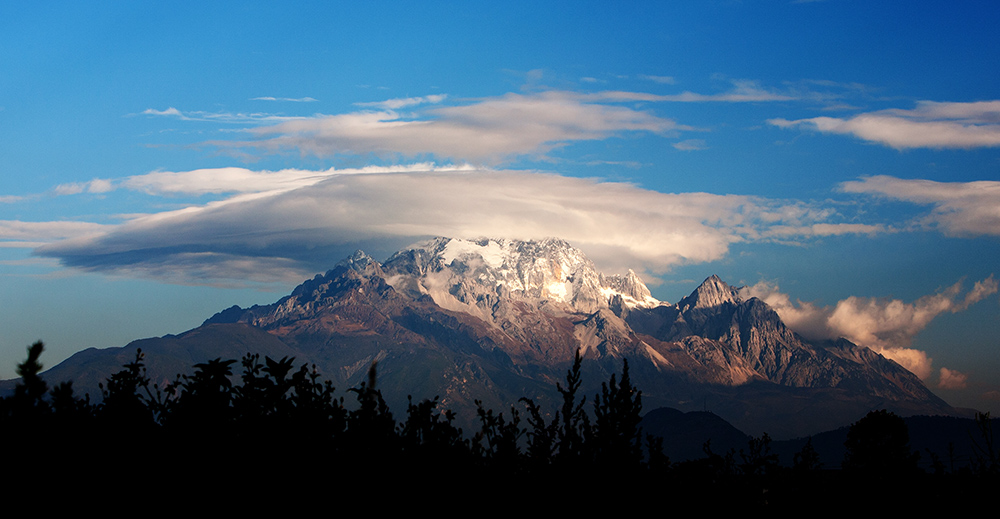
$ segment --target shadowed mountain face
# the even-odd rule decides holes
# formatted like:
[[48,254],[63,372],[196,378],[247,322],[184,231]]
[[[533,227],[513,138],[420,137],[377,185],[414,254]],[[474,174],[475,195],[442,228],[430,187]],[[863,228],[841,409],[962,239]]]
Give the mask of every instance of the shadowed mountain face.
[[371,362],[378,362],[378,384],[393,409],[404,410],[407,394],[419,399],[441,396],[441,403],[469,421],[475,417],[475,399],[500,412],[525,395],[554,410],[558,397],[554,384],[562,380],[578,349],[584,352],[585,394],[592,394],[629,358],[633,383],[643,391],[645,409],[668,406],[684,410],[711,410],[746,432],[781,437],[808,434],[848,424],[872,408],[886,408],[901,414],[947,414],[955,411],[929,391],[915,375],[870,350],[844,340],[811,344],[790,331],[769,306],[712,276],[675,305],[657,301],[633,271],[624,276],[605,276],[579,251],[563,241],[465,240],[438,238],[399,252],[381,264],[359,250],[333,269],[301,284],[288,296],[271,305],[226,309],[185,334],[133,342],[124,348],[82,351],[46,373],[48,381],[75,380],[77,387],[98,395],[92,384],[132,358],[136,347],[144,349],[153,379],[166,380],[192,364],[216,357],[237,358],[250,351],[277,357],[289,355],[311,364],[341,389],[361,383]]

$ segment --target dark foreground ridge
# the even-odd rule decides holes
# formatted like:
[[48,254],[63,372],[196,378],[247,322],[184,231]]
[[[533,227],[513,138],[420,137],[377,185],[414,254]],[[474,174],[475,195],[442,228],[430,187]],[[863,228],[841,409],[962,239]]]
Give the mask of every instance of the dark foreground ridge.
[[[527,398],[501,414],[478,405],[479,429],[470,434],[455,426],[455,414],[439,410],[436,398],[408,404],[404,420],[397,421],[376,386],[376,365],[371,365],[366,382],[347,390],[352,398],[337,397],[331,383],[305,365],[295,369],[293,360],[245,355],[238,381],[234,382],[234,360],[217,359],[195,365],[192,376],[179,376],[163,388],[147,379],[142,352],[102,384],[100,404],[75,396],[70,382],[52,388],[40,377],[42,342],[30,346],[27,360],[17,367],[21,379],[13,395],[0,400],[0,439],[5,447],[5,489],[92,496],[113,486],[113,495],[101,494],[117,504],[146,501],[150,487],[171,487],[175,499],[231,500],[248,492],[275,492],[335,499],[425,497],[431,492],[448,502],[478,506],[524,492],[574,508],[613,507],[648,494],[685,503],[713,502],[713,507],[797,509],[836,496],[835,507],[886,505],[884,495],[894,496],[894,507],[918,496],[926,506],[974,499],[999,482],[1000,466],[988,415],[979,416],[977,436],[969,437],[978,454],[968,466],[951,468],[933,454],[932,471],[920,469],[903,420],[889,411],[872,412],[849,428],[842,467],[824,466],[810,441],[794,455],[790,465],[782,465],[767,434],[748,440],[743,448],[720,451],[705,442],[702,458],[673,464],[664,453],[663,439],[641,431],[642,395],[632,384],[627,360],[619,377],[613,374],[591,401],[579,394],[582,382],[580,355],[557,388],[562,398],[559,409],[546,409]],[[580,491],[600,489],[601,499]]]

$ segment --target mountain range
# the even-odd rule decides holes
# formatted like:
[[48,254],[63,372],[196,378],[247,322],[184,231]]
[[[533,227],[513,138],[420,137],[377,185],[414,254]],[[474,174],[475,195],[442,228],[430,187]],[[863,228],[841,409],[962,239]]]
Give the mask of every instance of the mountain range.
[[670,407],[688,411],[710,410],[749,434],[769,433],[774,438],[802,436],[847,425],[873,409],[888,409],[902,415],[960,413],[928,390],[914,374],[870,349],[845,340],[808,341],[788,328],[768,305],[713,275],[676,304],[656,300],[637,274],[603,275],[581,251],[560,239],[537,240],[435,238],[399,251],[381,263],[359,250],[332,269],[300,284],[287,296],[270,305],[228,308],[207,319],[201,326],[181,334],[135,341],[124,347],[81,351],[44,374],[50,382],[73,380],[76,389],[98,395],[97,383],[135,358],[136,348],[144,352],[150,377],[162,386],[197,363],[217,357],[238,359],[248,352],[309,363],[339,388],[353,387],[365,379],[370,365],[377,363],[378,384],[392,409],[405,410],[407,394],[416,399],[439,397],[441,406],[473,421],[477,400],[497,411],[509,410],[524,395],[555,411],[560,400],[555,383],[562,381],[578,350],[583,356],[584,395],[593,395],[612,373],[620,373],[627,358],[633,384],[642,390],[644,408]]

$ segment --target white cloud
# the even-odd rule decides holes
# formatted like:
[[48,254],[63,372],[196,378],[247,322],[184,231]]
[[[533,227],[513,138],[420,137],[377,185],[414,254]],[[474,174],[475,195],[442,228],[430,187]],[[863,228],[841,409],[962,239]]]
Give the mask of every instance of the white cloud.
[[771,119],[768,123],[783,128],[803,127],[824,133],[849,134],[867,141],[876,142],[898,149],[919,148],[971,148],[1000,146],[1000,101],[985,101],[968,103],[920,101],[914,110],[891,109],[861,114],[848,119],[821,117],[795,120]]
[[165,110],[157,110],[152,108],[144,110],[141,114],[144,115],[167,116],[181,118],[183,119],[185,117],[180,111],[172,107],[170,107]]
[[778,313],[784,323],[799,334],[811,339],[826,339],[835,338],[831,333],[827,324],[828,315],[832,311],[828,308],[817,307],[814,303],[799,301],[793,303],[788,295],[780,292],[778,284],[762,281],[757,284],[743,288],[743,297],[755,297],[763,301]]
[[770,227],[766,230],[765,237],[778,238],[782,236],[788,236],[792,237],[805,235],[818,236],[836,236],[850,234],[861,234],[872,235],[884,233],[890,233],[895,231],[882,225],[873,224],[823,223],[817,223],[804,227],[800,227],[784,225],[775,225]]
[[757,81],[749,80],[731,80],[733,88],[726,92],[715,94],[702,94],[686,91],[679,94],[661,95],[634,92],[610,91],[588,94],[586,98],[595,100],[612,101],[682,102],[756,102],[787,101],[799,99],[798,95],[765,89]]
[[275,171],[255,171],[237,167],[203,169],[181,172],[158,171],[126,178],[119,184],[124,188],[155,195],[176,194],[200,195],[207,194],[281,192],[312,185],[329,177],[342,175],[417,172],[466,171],[475,169],[468,165],[448,165],[438,166],[432,163],[418,163],[407,165],[383,166],[371,166],[360,168],[337,169],[333,168],[318,171],[291,169]]
[[147,109],[139,114],[163,117],[169,117],[187,121],[213,122],[242,124],[251,123],[273,123],[285,121],[303,119],[301,116],[288,116],[259,112],[217,112],[195,111],[181,111],[173,107],[169,107],[165,110]]
[[249,100],[264,101],[270,101],[293,102],[316,102],[317,100],[311,97],[296,98],[278,97],[271,97],[260,97],[252,98]]
[[998,291],[998,282],[991,276],[986,279],[976,282],[971,290],[961,297],[962,287],[960,282],[935,294],[924,296],[911,303],[895,299],[864,298],[852,296],[840,301],[835,305],[822,307],[806,302],[792,303],[789,296],[780,292],[776,284],[761,282],[745,289],[745,296],[759,298],[773,308],[790,328],[808,338],[821,339],[846,338],[854,343],[868,347],[897,362],[923,379],[930,377],[932,360],[924,352],[909,347],[914,337],[939,315],[945,312],[956,313]]
[[123,179],[95,179],[90,182],[61,184],[52,190],[55,195],[71,195],[85,193],[106,193],[121,188],[159,196],[180,194],[197,196],[209,194],[280,192],[311,185],[331,176],[357,174],[368,174],[414,172],[473,171],[474,167],[468,164],[439,166],[426,162],[403,165],[381,166],[368,166],[360,168],[331,169],[318,171],[291,169],[275,171],[255,171],[238,167],[210,168],[179,172],[163,171],[154,171],[146,174],[130,176]]
[[652,81],[656,83],[663,84],[675,84],[676,82],[675,78],[671,76],[644,75],[643,75],[637,76],[641,79]]
[[105,179],[94,179],[88,182],[72,183],[60,184],[53,189],[53,193],[60,196],[65,195],[71,195],[83,193],[106,193],[112,191],[114,188],[112,181]]
[[377,108],[383,110],[396,110],[401,108],[423,104],[438,104],[448,97],[443,94],[441,95],[432,95],[420,97],[401,98],[393,99],[377,102],[356,103],[354,105]]
[[705,141],[701,139],[690,139],[671,144],[674,148],[682,151],[686,151],[701,150],[708,149]]
[[[401,98],[355,104],[372,110],[334,115],[288,116],[266,113],[239,113],[148,109],[141,114],[171,117],[189,121],[270,124],[249,131],[255,138],[236,141],[216,141],[205,143],[238,154],[252,150],[269,153],[295,149],[304,155],[324,156],[369,154],[411,157],[435,156],[439,158],[497,164],[519,156],[540,156],[575,141],[599,140],[629,132],[646,132],[674,136],[677,132],[694,129],[648,112],[617,104],[628,102],[748,102],[799,100],[799,95],[768,90],[752,80],[732,80],[730,91],[707,95],[688,92],[671,95],[659,95],[637,92],[609,91],[589,94],[551,90],[528,94],[509,93],[503,96],[461,101],[453,106],[427,107],[446,101],[446,94]],[[699,141],[691,140],[675,144],[680,149],[698,149]],[[647,79],[666,84],[673,80],[665,76],[642,76]],[[402,108],[414,108],[412,113],[399,113]],[[279,100],[284,98],[254,98]]]
[[203,272],[226,277],[218,261],[288,260],[285,270],[296,264],[302,274],[327,269],[358,242],[401,245],[426,236],[538,238],[559,236],[584,249],[599,265],[619,271],[627,267],[662,272],[677,264],[711,261],[725,256],[733,242],[770,239],[769,227],[796,229],[798,234],[782,232],[781,239],[814,237],[813,224],[831,217],[830,213],[801,203],[742,196],[699,193],[666,194],[642,189],[633,185],[526,172],[470,171],[468,167],[454,167],[448,172],[421,165],[393,169],[255,172],[238,168],[153,173],[125,180],[124,186],[153,193],[234,193],[227,198],[173,211],[137,216],[96,236],[70,239],[38,248],[36,254],[60,258],[65,265],[100,271],[138,271],[155,264],[149,275],[165,270],[175,257],[187,269],[195,260],[214,264]]
[[931,213],[917,222],[922,226],[939,229],[946,234],[962,236],[983,235],[1000,235],[1000,181],[954,182],[940,182],[918,179],[903,179],[887,176],[875,176],[842,183],[839,188],[844,192],[880,195],[892,199],[933,206]]
[[0,220],[0,244],[6,243],[8,247],[15,243],[22,244],[18,246],[37,246],[45,242],[96,234],[109,229],[113,226],[87,222],[65,221],[35,222],[29,222],[14,220]]
[[568,92],[550,91],[527,95],[510,93],[500,97],[488,98],[464,105],[426,109],[417,118],[405,117],[393,110],[369,111],[288,121],[250,130],[259,140],[216,142],[208,143],[225,148],[249,148],[273,152],[290,149],[318,156],[345,154],[382,154],[412,156],[431,154],[439,157],[490,163],[496,163],[519,155],[540,155],[572,141],[603,139],[624,132],[649,132],[662,134],[686,128],[653,114],[628,108],[585,101],[580,95]]
[[967,382],[968,376],[957,371],[942,367],[940,370],[939,381],[938,387],[944,389],[963,389],[967,387]]

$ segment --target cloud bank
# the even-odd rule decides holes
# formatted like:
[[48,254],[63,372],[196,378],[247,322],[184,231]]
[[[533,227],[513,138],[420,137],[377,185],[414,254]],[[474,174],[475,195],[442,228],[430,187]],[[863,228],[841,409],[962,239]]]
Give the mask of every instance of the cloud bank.
[[[924,296],[911,303],[895,299],[864,298],[852,296],[840,301],[836,305],[820,307],[811,303],[799,301],[795,303],[774,284],[762,282],[744,289],[747,297],[758,297],[774,309],[789,327],[806,337],[814,339],[832,339],[843,337],[857,344],[869,347],[905,367],[922,379],[930,377],[932,360],[925,352],[911,348],[912,339],[939,315],[945,312],[958,313],[998,291],[998,281],[991,276],[978,282],[963,296],[961,281],[935,294]],[[947,376],[942,372],[941,384],[957,384],[958,376],[953,376],[945,382]]]
[[398,108],[443,101],[443,96],[400,99],[368,104],[381,110],[297,119],[250,130],[257,139],[248,141],[216,141],[208,144],[229,149],[251,149],[268,152],[296,150],[303,154],[323,157],[344,154],[360,155],[371,154],[413,156],[432,155],[443,158],[494,164],[519,155],[541,155],[569,142],[602,139],[624,132],[649,132],[662,134],[684,128],[670,120],[629,108],[594,102],[572,92],[549,91],[528,95],[510,93],[503,96],[483,99],[466,105],[428,108],[417,114],[397,113]]
[[845,192],[883,196],[891,199],[932,206],[932,213],[919,220],[918,225],[928,228],[936,228],[949,235],[962,236],[989,235],[1000,237],[1000,181],[954,182],[940,182],[918,179],[901,179],[889,176],[875,176],[842,183],[839,188]]
[[431,235],[470,238],[482,236],[534,239],[558,236],[585,250],[603,268],[617,271],[629,267],[662,273],[677,264],[707,262],[724,257],[732,244],[740,242],[799,239],[843,233],[874,232],[870,227],[836,223],[832,212],[803,203],[744,196],[697,193],[668,194],[642,189],[632,185],[532,172],[474,170],[468,166],[433,167],[422,165],[346,170],[260,172],[237,168],[152,173],[117,181],[114,186],[157,194],[190,194],[227,193],[225,198],[177,210],[139,216],[94,235],[66,239],[37,248],[35,254],[59,259],[65,265],[93,271],[121,272],[158,277],[171,270],[196,272],[191,282],[212,278],[241,279],[255,262],[260,262],[258,278],[272,271],[296,277],[328,269],[356,244],[363,243],[399,246]]
[[964,149],[1000,146],[1000,100],[967,103],[920,101],[914,110],[891,109],[861,114],[848,119],[821,117],[795,120],[779,119],[767,120],[770,124],[783,128],[801,127],[824,133],[851,135],[864,140],[883,144],[897,149],[924,148],[955,148]]
[[66,239],[100,234],[113,226],[87,222],[69,221],[29,222],[14,220],[0,220],[0,247],[6,248],[13,247],[37,247],[43,245],[47,242]]

